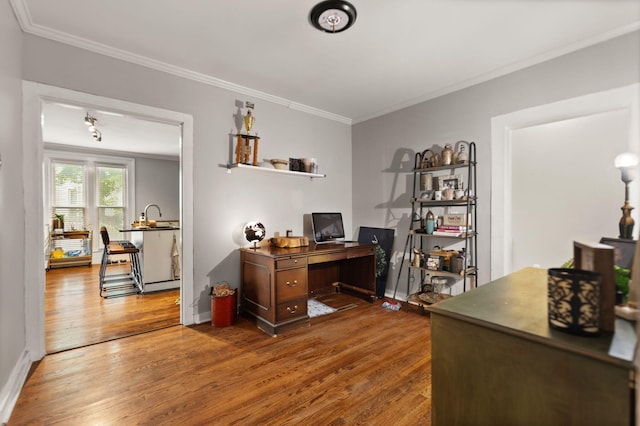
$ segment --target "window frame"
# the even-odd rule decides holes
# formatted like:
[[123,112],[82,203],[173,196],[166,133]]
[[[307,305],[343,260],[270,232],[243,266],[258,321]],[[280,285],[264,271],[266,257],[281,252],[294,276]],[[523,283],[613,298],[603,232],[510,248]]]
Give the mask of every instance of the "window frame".
[[125,172],[124,203],[123,226],[135,219],[135,159],[131,158],[78,152],[50,150],[44,150],[44,169],[43,174],[46,178],[43,183],[45,190],[44,199],[45,229],[51,232],[51,213],[53,208],[54,186],[54,174],[53,163],[58,162],[76,163],[85,165],[85,227],[92,232],[92,251],[95,253],[103,248],[99,234],[98,223],[99,217],[97,168],[98,166],[117,167],[123,167]]

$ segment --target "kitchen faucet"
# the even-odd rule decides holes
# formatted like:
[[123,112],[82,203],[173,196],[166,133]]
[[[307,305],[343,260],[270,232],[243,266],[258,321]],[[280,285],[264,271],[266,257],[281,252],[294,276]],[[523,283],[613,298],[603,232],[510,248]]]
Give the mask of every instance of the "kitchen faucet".
[[161,211],[159,206],[156,204],[149,204],[145,207],[144,211],[145,221],[145,226],[148,226],[148,211],[149,207],[154,206],[157,208],[159,215],[159,217],[162,217]]

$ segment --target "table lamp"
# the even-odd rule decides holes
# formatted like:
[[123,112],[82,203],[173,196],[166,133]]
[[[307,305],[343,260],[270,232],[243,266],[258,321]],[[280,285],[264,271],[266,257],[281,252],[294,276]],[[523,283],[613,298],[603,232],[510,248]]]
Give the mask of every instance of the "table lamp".
[[625,200],[624,204],[621,208],[622,212],[622,217],[619,223],[619,239],[633,239],[634,220],[631,216],[631,210],[634,208],[629,205],[629,183],[635,179],[635,169],[638,164],[638,158],[635,154],[627,152],[618,155],[615,159],[614,163],[616,168],[620,169],[621,175],[621,179],[625,185]]

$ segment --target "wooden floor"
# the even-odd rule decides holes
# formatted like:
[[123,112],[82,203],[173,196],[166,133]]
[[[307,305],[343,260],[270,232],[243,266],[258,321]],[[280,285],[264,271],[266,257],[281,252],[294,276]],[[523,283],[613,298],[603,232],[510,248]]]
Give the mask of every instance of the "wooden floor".
[[[46,273],[45,312],[45,347],[47,354],[106,341],[179,324],[180,320],[180,307],[175,302],[179,295],[179,290],[105,299],[99,296],[99,265],[77,267],[52,269]],[[108,265],[108,274],[130,269],[128,264]]]
[[311,319],[311,326],[271,338],[258,330],[253,322],[240,315],[235,326],[213,327],[208,323],[191,327],[177,326],[46,356],[32,371],[15,406],[9,425],[38,424],[83,425],[87,424],[214,425],[430,425],[431,382],[430,319],[424,315],[383,309],[380,302],[372,304],[354,298],[355,308]]

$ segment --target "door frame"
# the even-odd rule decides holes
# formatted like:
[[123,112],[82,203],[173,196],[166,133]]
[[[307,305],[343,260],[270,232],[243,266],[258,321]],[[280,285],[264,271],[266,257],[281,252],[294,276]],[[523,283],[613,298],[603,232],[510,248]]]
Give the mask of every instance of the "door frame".
[[[32,361],[40,360],[46,353],[45,342],[45,327],[44,296],[46,279],[44,266],[45,262],[44,249],[46,235],[43,222],[43,171],[44,145],[41,122],[43,101],[55,101],[82,105],[98,109],[106,109],[181,127],[180,174],[180,227],[182,247],[182,261],[180,297],[182,301],[193,300],[193,117],[187,114],[95,95],[23,80],[23,170],[25,198],[25,259],[31,259],[25,265],[26,348]],[[180,303],[180,324],[189,325],[194,323],[194,312],[192,303]]]

